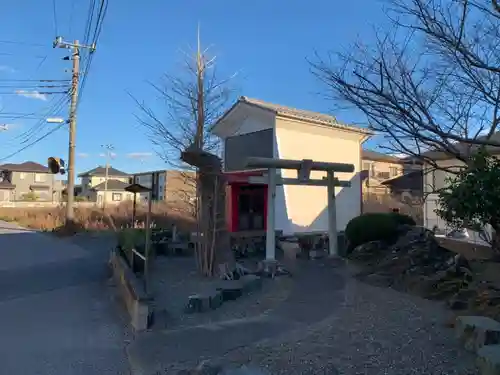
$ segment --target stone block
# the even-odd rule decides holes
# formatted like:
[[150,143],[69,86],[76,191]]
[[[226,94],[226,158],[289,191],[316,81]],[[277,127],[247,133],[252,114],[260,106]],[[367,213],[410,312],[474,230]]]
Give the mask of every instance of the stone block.
[[221,306],[223,302],[223,296],[221,292],[222,291],[216,290],[212,292],[211,292],[209,296],[210,300],[210,307],[211,309],[215,309]]
[[309,253],[310,260],[311,259],[320,259],[325,257],[326,255],[326,251],[324,250],[311,250]]
[[210,310],[210,295],[195,294],[188,297],[188,303],[186,307],[186,312],[190,313],[203,312]]
[[477,355],[477,365],[479,369],[481,375],[500,375],[500,345],[490,345],[482,347],[478,350]]
[[476,352],[484,346],[500,344],[500,323],[490,318],[481,316],[460,316],[456,318],[455,332],[456,336],[463,344],[466,350]]
[[253,292],[257,290],[260,290],[262,286],[262,280],[259,276],[250,274],[241,277],[240,279],[243,285],[243,291],[248,293]]
[[241,280],[224,280],[220,282],[218,289],[222,295],[223,301],[227,301],[234,300],[238,298],[242,295],[243,289],[243,284]]

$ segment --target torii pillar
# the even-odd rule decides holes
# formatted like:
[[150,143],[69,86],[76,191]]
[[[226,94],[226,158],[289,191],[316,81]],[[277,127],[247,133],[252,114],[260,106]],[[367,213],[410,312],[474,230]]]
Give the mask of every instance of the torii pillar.
[[[272,158],[248,157],[246,165],[249,168],[264,168],[268,170],[268,174],[263,181],[262,177],[250,177],[250,182],[261,183],[268,183],[266,244],[266,260],[271,261],[275,261],[275,209],[276,185],[294,185],[327,186],[328,204],[328,225],[329,247],[329,254],[332,258],[338,255],[335,186],[350,187],[350,181],[339,181],[334,175],[335,172],[346,173],[352,173],[355,169],[353,164],[323,162],[319,162],[306,159],[302,160],[274,159]],[[276,174],[277,169],[296,169],[298,173],[298,178],[282,178]],[[310,179],[310,172],[314,170],[326,172],[326,178],[320,179]]]

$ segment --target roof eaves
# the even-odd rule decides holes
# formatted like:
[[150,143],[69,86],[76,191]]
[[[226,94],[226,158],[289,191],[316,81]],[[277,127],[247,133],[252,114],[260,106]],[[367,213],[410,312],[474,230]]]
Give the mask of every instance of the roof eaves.
[[374,132],[368,129],[348,125],[337,122],[332,122],[323,120],[316,118],[305,116],[303,116],[285,111],[276,111],[276,114],[281,117],[283,117],[305,121],[314,123],[319,125],[357,133],[365,135],[370,135],[368,136],[374,135]]

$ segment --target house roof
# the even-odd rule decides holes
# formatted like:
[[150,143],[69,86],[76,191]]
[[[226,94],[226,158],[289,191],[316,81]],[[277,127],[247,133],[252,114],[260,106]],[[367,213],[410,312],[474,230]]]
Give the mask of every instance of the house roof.
[[[130,185],[130,184],[117,180],[113,179],[109,179],[107,182],[107,189],[108,191],[117,190],[126,190],[124,189]],[[98,191],[105,190],[106,184],[105,182],[102,183],[97,185],[92,189]]]
[[340,122],[333,116],[311,111],[298,109],[291,107],[266,102],[258,99],[241,96],[237,102],[220,118],[217,121],[212,127],[213,129],[232,111],[239,105],[244,104],[273,112],[275,115],[285,117],[312,122],[322,125],[369,135],[374,134],[371,130],[365,128],[344,124]]
[[30,161],[18,164],[11,163],[0,165],[0,170],[20,172],[33,172],[48,173],[50,172],[48,167],[35,162]]
[[365,160],[377,161],[395,163],[403,163],[403,159],[390,155],[371,150],[362,150],[362,159]]
[[[82,173],[78,175],[78,177],[99,176],[105,177],[106,173],[106,167],[104,166],[99,166],[93,169]],[[129,174],[114,168],[110,166],[108,169],[108,176],[111,177],[127,177],[130,175]]]
[[[454,159],[455,155],[450,153],[446,151],[436,150],[422,152],[421,156],[429,159],[436,160],[445,160]],[[470,144],[466,143],[458,143],[454,146],[457,152],[466,156],[479,150],[481,145]],[[496,155],[500,154],[500,147],[494,146],[486,146],[486,150],[491,153]],[[491,141],[500,142],[500,132],[496,132],[489,138]],[[479,140],[486,140],[489,139],[485,136],[481,136],[476,138]]]

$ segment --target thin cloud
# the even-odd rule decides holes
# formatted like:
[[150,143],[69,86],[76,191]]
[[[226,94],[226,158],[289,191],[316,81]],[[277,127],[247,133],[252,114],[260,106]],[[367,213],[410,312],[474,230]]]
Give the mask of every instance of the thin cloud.
[[88,153],[78,153],[77,156],[82,158],[86,158],[90,156]]
[[47,101],[47,97],[45,94],[41,94],[41,93],[35,90],[33,91],[17,90],[15,93],[19,95],[24,97],[29,98],[45,101]]
[[[117,154],[115,153],[110,153],[110,157],[113,158],[117,156]],[[105,157],[108,155],[104,153],[100,153],[99,156],[101,157]]]
[[12,73],[16,72],[17,71],[13,68],[7,65],[0,65],[0,70],[1,72]]
[[127,154],[128,157],[133,158],[144,158],[151,157],[153,154],[150,152],[135,152]]

